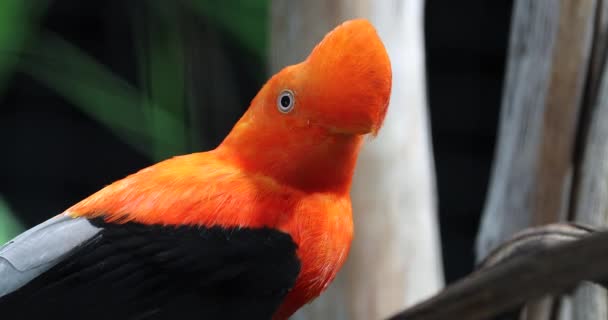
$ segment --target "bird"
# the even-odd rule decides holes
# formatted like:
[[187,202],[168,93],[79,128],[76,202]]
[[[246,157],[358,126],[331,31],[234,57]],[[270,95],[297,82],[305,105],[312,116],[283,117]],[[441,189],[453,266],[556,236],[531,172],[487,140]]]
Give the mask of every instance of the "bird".
[[213,150],[172,157],[136,172],[108,185],[46,221],[24,232],[0,248],[0,319],[64,318],[69,319],[285,319],[318,296],[328,287],[347,258],[354,231],[351,202],[349,194],[358,154],[367,136],[377,136],[386,115],[392,87],[391,65],[384,45],[372,24],[363,18],[341,23],[319,42],[304,61],[284,68],[266,82],[224,140]]

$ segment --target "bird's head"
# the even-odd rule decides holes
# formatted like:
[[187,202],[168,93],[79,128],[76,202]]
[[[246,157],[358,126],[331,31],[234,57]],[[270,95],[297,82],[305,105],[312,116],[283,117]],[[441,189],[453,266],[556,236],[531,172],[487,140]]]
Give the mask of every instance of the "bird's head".
[[330,133],[358,135],[377,132],[381,126],[387,109],[391,87],[391,68],[389,59],[385,49],[373,26],[366,20],[360,19],[348,21],[337,27],[320,42],[305,61],[299,64],[287,67],[271,78],[252,103],[251,111],[257,116],[266,118],[274,123],[287,123],[291,126],[319,126],[325,128]]
[[335,145],[337,140],[343,145],[353,141],[358,147],[361,136],[369,133],[376,134],[382,125],[389,101],[392,77],[389,57],[373,26],[366,20],[358,19],[345,22],[326,35],[324,39],[316,46],[306,60],[298,64],[286,67],[271,78],[254,98],[248,110],[225,141],[225,145],[237,146],[241,153],[254,152],[259,162],[266,158],[273,163],[266,164],[280,169],[289,165],[302,168],[305,162],[316,162],[318,168],[320,160],[339,161],[335,153],[353,152],[355,158],[358,150],[342,151]]

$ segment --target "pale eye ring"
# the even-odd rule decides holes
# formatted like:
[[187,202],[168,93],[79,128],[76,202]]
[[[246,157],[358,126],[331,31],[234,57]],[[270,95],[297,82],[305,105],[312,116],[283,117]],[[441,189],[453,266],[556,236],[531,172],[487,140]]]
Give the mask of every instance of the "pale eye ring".
[[282,91],[279,95],[277,99],[277,106],[278,110],[282,113],[288,113],[294,108],[295,104],[295,98],[293,92],[287,89]]

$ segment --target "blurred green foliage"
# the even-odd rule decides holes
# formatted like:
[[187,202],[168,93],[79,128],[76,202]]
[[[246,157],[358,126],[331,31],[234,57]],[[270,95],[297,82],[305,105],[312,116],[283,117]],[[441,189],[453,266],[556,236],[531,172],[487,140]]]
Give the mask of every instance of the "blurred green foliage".
[[14,71],[19,61],[19,55],[36,24],[38,17],[45,12],[47,1],[34,1],[34,2],[19,0],[2,0],[0,3],[0,95],[3,91],[7,80]]
[[[138,63],[139,87],[127,82],[73,44],[46,30],[39,30],[38,19],[45,11],[48,1],[1,0],[0,5],[0,94],[11,74],[16,71],[24,72],[65,98],[74,106],[108,128],[115,134],[134,148],[155,161],[191,151],[191,139],[198,128],[186,121],[190,107],[186,101],[186,66],[181,14],[192,14],[230,35],[238,46],[257,56],[261,61],[265,61],[267,40],[268,0],[237,0],[233,1],[193,0],[170,1],[152,0],[145,2],[146,10],[132,15],[133,32]],[[19,226],[11,217],[10,211],[4,203],[0,203],[0,242],[15,233]]]
[[33,46],[26,52],[22,70],[58,93],[84,112],[106,126],[131,146],[147,155],[155,162],[175,155],[189,152],[189,138],[196,135],[190,131],[200,130],[194,125],[188,126],[185,119],[189,113],[185,98],[185,82],[184,39],[180,31],[183,8],[196,8],[193,12],[231,34],[245,49],[264,56],[266,46],[267,0],[243,0],[232,2],[222,2],[206,0],[185,0],[178,2],[156,1],[148,1],[146,10],[133,16],[134,35],[138,57],[138,69],[142,86],[141,90],[129,84],[79,49],[56,35],[45,33],[39,35]]
[[[19,0],[2,0],[0,3],[0,94],[2,94],[6,85],[7,81],[16,69],[19,62],[19,56],[30,34],[33,30],[38,17],[43,13],[46,7],[46,1],[39,1],[35,3]],[[17,219],[2,196],[0,194],[0,244],[9,240],[20,232],[23,228]]]
[[[150,156],[155,160],[160,160],[176,154],[182,154],[188,151],[188,139],[189,135],[184,123],[187,113],[187,107],[185,97],[185,77],[184,44],[178,23],[180,19],[178,9],[175,5],[168,5],[155,0],[151,10],[146,10],[145,22],[135,23],[135,37],[138,42],[137,49],[139,65],[140,80],[143,84],[143,88],[145,119],[147,123],[149,134],[155,146]],[[191,131],[197,129],[191,127]]]
[[0,245],[1,245],[11,239],[15,236],[20,233],[23,228],[20,224],[15,217],[8,204],[2,196],[0,196]]
[[189,2],[198,13],[209,21],[226,30],[230,33],[246,48],[261,58],[267,57],[268,27],[269,0],[236,0],[228,1],[206,0],[193,0]]
[[[171,144],[162,136],[154,137],[153,122],[144,116],[143,108],[154,108],[137,89],[125,81],[118,77],[105,67],[69,43],[54,35],[47,34],[35,43],[40,48],[35,48],[27,56],[27,63],[22,63],[22,70],[58,93],[82,111],[106,126],[134,148],[152,157],[154,155],[149,141],[153,141],[155,146],[162,148]],[[164,127],[181,127],[172,116],[162,109],[154,111],[156,123],[164,121]]]
[[[26,29],[22,24],[25,19],[26,21],[25,13],[26,11],[24,2],[20,0],[7,0],[0,2],[0,48],[11,50],[15,50],[15,53],[21,49],[25,37]],[[9,52],[0,53],[0,88],[4,87],[4,83],[14,67],[17,61],[17,55]]]

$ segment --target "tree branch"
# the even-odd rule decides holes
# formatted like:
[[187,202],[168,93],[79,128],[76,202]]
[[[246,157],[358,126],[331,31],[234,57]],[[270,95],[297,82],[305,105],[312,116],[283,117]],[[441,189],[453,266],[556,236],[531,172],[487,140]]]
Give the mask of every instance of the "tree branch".
[[482,265],[486,268],[478,271],[450,286],[435,296],[390,318],[392,320],[487,319],[518,307],[529,301],[546,295],[563,293],[573,288],[581,281],[596,281],[608,278],[608,231],[594,232],[591,228],[570,224],[560,224],[531,229],[517,235],[498,249],[486,259]]

